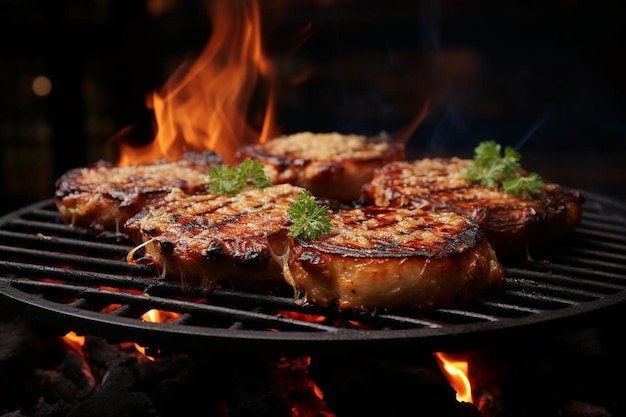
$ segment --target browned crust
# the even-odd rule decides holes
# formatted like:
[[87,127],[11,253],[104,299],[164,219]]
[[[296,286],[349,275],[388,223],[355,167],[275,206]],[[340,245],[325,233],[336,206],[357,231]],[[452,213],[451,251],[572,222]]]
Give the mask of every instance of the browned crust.
[[376,309],[427,308],[460,305],[478,296],[500,288],[504,279],[504,272],[482,231],[474,222],[453,213],[436,213],[413,209],[372,207],[343,210],[332,215],[333,231],[320,238],[309,242],[289,238],[284,249],[277,243],[272,244],[276,258],[283,266],[283,275],[296,292],[296,296],[300,301],[322,306],[335,306],[340,310],[372,311]]
[[548,248],[572,231],[580,224],[584,197],[581,192],[551,183],[546,183],[540,193],[530,199],[510,195],[501,190],[474,184],[464,178],[460,172],[470,164],[471,160],[456,158],[427,158],[413,161],[393,162],[377,170],[371,182],[365,184],[362,190],[364,200],[370,203],[383,206],[409,206],[432,210],[450,210],[473,219],[483,228],[490,243],[500,258],[523,257],[530,253]]
[[305,188],[312,192],[315,196],[344,202],[350,202],[359,198],[361,186],[372,178],[374,170],[388,162],[405,159],[405,149],[403,144],[393,142],[384,137],[368,137],[360,135],[348,135],[337,133],[322,133],[302,132],[296,134],[279,137],[261,144],[250,145],[241,148],[236,156],[240,159],[251,158],[262,162],[266,167],[265,171],[274,184],[288,183]]
[[156,205],[127,220],[126,227],[130,234],[138,237],[139,246],[129,254],[128,261],[146,264],[161,272],[161,276],[170,280],[181,282],[185,290],[199,287],[208,294],[218,283],[228,281],[236,288],[243,289],[265,290],[283,282],[280,269],[272,260],[268,247],[267,236],[279,233],[287,228],[290,222],[286,213],[288,205],[303,189],[287,184],[260,189],[247,190],[235,195],[188,195],[176,189]]
[[183,159],[172,162],[161,160],[151,164],[139,165],[117,166],[107,162],[101,161],[88,167],[75,168],[62,175],[56,182],[55,202],[66,224],[93,228],[97,231],[119,231],[126,220],[137,213],[145,206],[151,204],[169,193],[172,189],[177,188],[189,194],[193,194],[206,191],[209,180],[208,172],[212,166],[221,163],[221,158],[214,153],[207,152],[203,153],[186,153]]

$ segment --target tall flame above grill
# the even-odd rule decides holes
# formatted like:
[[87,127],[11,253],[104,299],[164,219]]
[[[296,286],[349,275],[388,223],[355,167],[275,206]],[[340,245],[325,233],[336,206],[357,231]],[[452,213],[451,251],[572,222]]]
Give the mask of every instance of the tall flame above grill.
[[[225,163],[232,163],[235,150],[244,143],[262,142],[274,134],[273,67],[263,53],[259,7],[255,0],[215,0],[207,2],[211,20],[212,33],[209,41],[195,62],[184,62],[159,91],[152,94],[146,105],[154,111],[156,134],[154,140],[146,146],[136,147],[121,143],[118,164],[149,163],[161,158],[172,160],[180,159],[185,152],[211,150],[223,156]],[[267,105],[258,115],[248,115],[248,107],[262,80],[267,83]],[[248,119],[257,121],[257,127],[250,124]]]

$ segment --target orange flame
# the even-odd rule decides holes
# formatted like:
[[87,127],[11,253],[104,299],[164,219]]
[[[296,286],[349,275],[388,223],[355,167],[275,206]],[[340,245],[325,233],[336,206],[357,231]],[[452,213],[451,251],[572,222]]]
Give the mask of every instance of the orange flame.
[[82,348],[85,343],[85,336],[81,336],[73,331],[69,331],[62,339],[66,346],[79,355],[83,357],[83,352]]
[[[140,317],[142,321],[155,323],[170,322],[176,319],[182,315],[179,313],[169,312],[152,309],[145,313]],[[134,345],[137,350],[143,355],[150,360],[154,361],[156,359],[148,354],[147,353],[147,349],[140,345],[135,343]]]
[[[208,2],[210,9],[212,36],[198,58],[193,64],[183,64],[164,85],[160,92],[153,93],[149,107],[155,111],[156,136],[148,146],[136,147],[121,143],[118,165],[136,163],[150,163],[161,158],[172,160],[180,159],[185,152],[211,150],[222,156],[225,163],[234,163],[234,152],[243,144],[262,142],[274,135],[274,95],[271,77],[273,69],[263,52],[259,8],[255,0],[213,0]],[[248,106],[257,87],[257,81],[262,77],[268,80],[269,89],[266,107],[262,116],[256,118],[261,127],[256,129],[248,123]]]
[[435,352],[434,354],[438,361],[439,366],[444,373],[450,384],[455,391],[457,400],[462,402],[473,403],[471,384],[468,377],[468,371],[469,367],[467,361],[455,359],[451,356],[441,352]]

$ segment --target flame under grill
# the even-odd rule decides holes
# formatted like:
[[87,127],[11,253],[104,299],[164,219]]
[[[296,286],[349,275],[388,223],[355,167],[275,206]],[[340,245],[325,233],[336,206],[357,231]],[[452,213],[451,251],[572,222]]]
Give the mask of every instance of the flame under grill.
[[[205,298],[199,293],[183,293],[179,284],[156,279],[154,272],[145,266],[127,264],[124,258],[133,245],[113,235],[94,236],[90,230],[65,226],[52,200],[42,201],[0,218],[0,307],[28,318],[56,326],[61,330],[105,337],[112,341],[132,341],[155,348],[250,353],[285,355],[304,355],[350,349],[374,352],[392,342],[394,354],[413,353],[417,351],[451,351],[479,347],[489,340],[490,346],[497,342],[511,343],[518,338],[528,341],[546,334],[579,327],[600,320],[626,305],[626,206],[620,202],[587,192],[583,220],[578,230],[541,259],[504,265],[507,275],[501,298],[476,300],[462,309],[438,309],[400,314],[384,312],[365,313],[339,312],[334,309],[295,305],[290,288],[278,288],[274,294],[258,294],[219,288]],[[152,309],[181,314],[175,321],[164,323],[144,322],[140,316]]]

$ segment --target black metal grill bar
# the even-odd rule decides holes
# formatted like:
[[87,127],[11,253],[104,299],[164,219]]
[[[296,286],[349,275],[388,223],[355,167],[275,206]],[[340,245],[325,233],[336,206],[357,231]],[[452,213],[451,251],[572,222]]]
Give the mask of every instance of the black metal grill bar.
[[[152,309],[173,312],[186,312],[200,316],[209,316],[214,319],[224,319],[230,322],[240,321],[250,328],[261,328],[265,330],[288,330],[337,332],[336,327],[326,326],[317,323],[295,320],[275,314],[268,314],[245,310],[240,308],[230,308],[202,303],[192,303],[175,299],[146,296],[142,294],[134,294],[87,287],[78,287],[64,284],[43,282],[36,283],[30,282],[19,282],[17,287],[32,293],[42,292],[47,297],[54,295],[61,295],[65,297],[80,298],[81,302],[91,302],[128,305],[129,310],[133,312],[134,319]],[[74,307],[78,304],[74,303]]]
[[605,294],[561,286],[533,281],[521,278],[515,279],[512,277],[506,283],[508,289],[515,291],[517,290],[529,292],[529,290],[533,293],[540,292],[547,295],[557,295],[560,297],[566,297],[574,301],[579,301],[579,302],[599,299],[605,296]]
[[126,263],[115,260],[90,257],[65,253],[53,252],[15,247],[11,247],[0,245],[0,254],[16,257],[31,261],[37,261],[41,263],[51,263],[57,265],[71,265],[72,267],[81,269],[86,268],[98,270],[106,270],[112,272],[130,273],[138,271],[136,265]]
[[53,235],[70,236],[79,239],[93,239],[93,233],[90,229],[77,227],[68,227],[67,225],[61,224],[38,221],[19,219],[20,218],[9,221],[7,225],[13,230],[20,230],[33,231],[36,233],[43,235]]
[[172,322],[173,324],[182,325],[189,325],[187,324],[193,321],[193,317],[191,314],[187,313],[183,313],[182,315]]
[[497,312],[497,315],[501,317],[521,317],[525,316],[538,314],[542,312],[543,310],[536,308],[521,305],[517,304],[505,303],[500,301],[496,302],[488,300],[484,300],[480,305],[479,303],[479,308],[486,310]]
[[[14,266],[18,269],[17,273],[23,273],[27,270],[34,276],[41,273],[54,278],[68,279],[81,283],[95,282],[99,285],[113,285],[123,288],[139,289],[146,288],[146,281],[135,282],[133,278],[120,278],[116,275],[112,276],[105,274],[92,274],[86,275],[77,271],[70,272],[66,269],[43,268],[39,266],[7,263],[0,263],[0,267]],[[94,266],[104,266],[122,270],[129,273],[145,272],[148,276],[153,273],[146,267],[117,262],[104,262],[98,259],[87,259],[63,254],[58,257],[51,257],[63,263],[76,265],[84,264]],[[244,300],[239,296],[238,302],[244,301],[255,303],[262,302],[266,304],[276,304],[283,310],[295,310],[293,300],[289,299],[246,294]],[[384,315],[378,315],[379,320],[389,320],[396,323],[400,322],[427,327],[441,327],[428,321],[407,317]],[[179,285],[162,281],[151,281],[147,293],[163,293],[164,288],[168,289],[170,294],[179,292]],[[536,310],[513,305],[507,308],[516,312],[524,311],[530,314],[536,314]],[[112,247],[119,248],[115,245],[79,241],[78,244],[91,243],[96,250],[101,247],[108,248]],[[446,313],[452,316],[458,315],[468,317],[470,316],[462,311],[447,310]],[[62,241],[61,247],[65,248],[70,243],[77,244],[74,240],[55,238]],[[329,314],[323,308],[311,313],[320,315]],[[40,258],[40,252],[24,250],[36,258]],[[493,321],[497,319],[492,316],[486,316],[484,320]],[[241,293],[231,291],[231,296]],[[221,290],[215,290],[215,295],[220,294]],[[363,316],[352,319],[363,320]],[[19,236],[29,236],[14,233],[12,234]],[[21,254],[21,250],[16,250],[16,254]]]
[[[519,303],[528,302],[529,305],[541,306],[542,309],[546,310],[557,309],[566,307],[579,305],[580,301],[558,297],[538,291],[541,288],[536,288],[536,290],[528,289],[533,286],[528,284],[519,289],[512,289],[507,291],[505,295],[506,299],[514,299]],[[513,286],[513,282],[509,285]],[[520,281],[518,280],[510,280],[513,281]]]
[[445,326],[484,323],[493,323],[501,320],[505,317],[500,316],[496,316],[492,314],[488,314],[486,309],[479,311],[480,309],[467,307],[464,309],[442,308],[431,309],[421,313],[421,317],[426,320],[431,320],[436,323],[441,323]]
[[499,320],[500,318],[495,316],[482,313],[475,312],[468,309],[468,310],[449,309],[445,308],[440,308],[435,310],[439,314],[443,314],[451,316],[463,317],[465,319],[469,322],[494,322]]
[[[599,270],[579,267],[570,265],[555,263],[551,263],[548,265],[541,263],[529,263],[524,265],[526,265],[529,271],[541,271],[544,275],[542,279],[550,279],[555,273],[563,275],[567,275],[585,280],[595,280],[616,285],[623,287],[626,283],[626,275],[622,275],[614,272],[610,272]],[[525,272],[519,271],[520,274]],[[507,270],[512,271],[512,269]]]
[[[19,263],[0,262],[0,269],[10,269],[14,268],[16,273],[27,273],[34,276],[42,274],[51,278],[70,279],[75,282],[83,283],[94,282],[98,285],[115,285],[125,288],[146,289],[146,279],[135,283],[133,279],[121,278],[117,275],[95,273],[90,271],[82,271],[75,269],[58,268]],[[41,252],[22,248],[0,247],[0,249],[15,255],[31,255],[38,259],[52,259],[73,266],[95,266],[117,271],[121,270],[128,273],[144,272],[151,273],[147,268],[138,265],[134,265],[123,262],[89,258],[64,254],[48,254],[48,256],[42,256]],[[513,269],[509,268],[507,272],[509,276],[518,276],[528,277],[534,274],[531,278],[565,282],[570,285],[576,285],[583,284],[597,288],[601,286],[605,289],[617,291],[623,288],[588,280],[576,280],[558,275],[534,272],[530,270]],[[599,298],[599,293],[585,292],[568,287],[564,287],[541,285],[542,289],[557,293],[566,293],[570,295],[582,296],[588,299]],[[537,288],[536,282],[524,281],[524,286]],[[510,286],[520,285],[521,281],[508,280]],[[594,271],[577,271],[584,275],[593,274]],[[550,265],[552,271],[560,266]],[[572,272],[572,267],[564,266],[568,271]],[[616,279],[622,280],[625,278],[615,275]]]
[[110,307],[111,305],[107,303],[99,306],[100,307],[95,307],[93,302],[91,302],[84,298],[81,298],[66,304],[66,305],[80,310],[101,311],[106,307]]
[[414,327],[416,326],[420,327],[429,328],[439,328],[443,327],[441,324],[426,320],[418,318],[383,313],[377,315],[381,323],[391,323],[395,324],[395,328],[402,327],[397,325],[406,325]]
[[[38,279],[54,279],[62,281],[68,280],[75,283],[91,284],[92,285],[141,290],[145,289],[151,279],[130,279],[122,275],[116,274],[101,273],[68,268],[61,268],[38,265],[27,264],[16,262],[0,261],[0,272],[8,274],[7,278],[13,278],[11,275],[19,277],[28,277]],[[128,265],[133,269],[134,265]]]
[[[325,315],[328,320],[335,320],[343,322],[355,321],[365,326],[374,326],[378,328],[393,328],[420,327],[437,328],[441,325],[417,318],[387,314],[373,315],[350,312],[331,314],[326,310],[315,307],[300,307],[295,304],[292,299],[267,295],[238,293],[235,304],[236,308],[223,307],[222,313],[231,318],[237,317],[237,311],[248,306],[262,306],[282,314],[288,311],[295,311],[312,316]],[[164,298],[156,296],[150,296],[146,297],[147,293],[141,295],[133,294],[142,303],[134,303],[135,307],[139,305],[145,306],[143,310],[139,310],[125,306],[125,309],[108,313],[112,315],[120,315],[127,310],[132,312],[125,315],[129,317],[136,317],[141,315],[151,308],[170,312],[183,313],[197,313],[191,317],[196,318],[198,313],[193,306],[198,305],[191,302],[180,302],[171,298]],[[66,284],[11,279],[12,286],[28,293],[45,295],[49,299],[53,296],[64,297],[85,297],[84,293],[90,293],[87,287],[78,287]],[[67,304],[73,307],[92,310],[91,305],[101,305],[100,309],[115,304],[122,304],[127,293],[90,288],[101,297],[94,296],[79,299]],[[233,302],[218,289],[206,300],[216,309]],[[217,312],[209,308],[208,311],[218,316]],[[266,326],[274,324],[270,319]],[[205,308],[201,313],[208,313]],[[172,300],[170,305],[165,301]],[[218,298],[221,302],[215,303]],[[450,314],[455,314],[451,309]],[[281,326],[284,331],[286,326]]]
[[606,228],[611,231],[605,231],[598,229],[591,229],[586,226],[581,225],[577,231],[578,235],[587,239],[591,241],[596,238],[599,242],[603,241],[624,242],[624,235],[625,231],[621,230],[616,233],[616,229],[612,228],[608,229],[608,224]]
[[[599,277],[603,275],[617,281],[626,281],[626,276],[622,275],[626,270],[623,264],[612,262],[607,262],[600,259],[573,257],[562,258],[557,256],[554,260],[557,261],[561,261],[569,263],[569,265],[563,265],[555,262],[556,268],[562,271],[568,270],[576,274],[581,274],[593,275]],[[583,267],[577,267],[571,264],[577,264]],[[611,271],[617,271],[622,273],[611,273]]]
[[607,267],[618,270],[626,271],[626,246],[622,245],[613,245],[612,249],[615,252],[608,252],[595,249],[580,247],[571,247],[562,251],[562,255],[558,253],[552,257],[552,261],[567,262],[578,262],[582,259],[588,263],[591,258],[602,260],[601,259],[615,261],[618,263],[607,263]]
[[130,248],[118,243],[110,243],[94,242],[90,240],[81,240],[65,238],[54,236],[46,236],[39,234],[32,234],[0,230],[0,241],[9,243],[13,243],[20,246],[47,248],[48,247],[57,250],[66,250],[110,256],[120,258],[125,257]]
[[[39,276],[82,284],[87,284],[143,291],[147,294],[157,294],[165,287],[171,292],[182,294],[176,284],[150,278],[125,277],[120,275],[51,267],[4,261],[0,261],[0,270],[8,270],[19,276]],[[507,280],[507,286],[514,287],[520,287],[531,292],[541,289],[576,295],[585,295],[589,298],[599,297],[598,293],[585,292],[559,286],[542,284],[532,280],[511,279]],[[248,304],[276,304],[276,300],[281,300],[280,308],[293,310],[298,309],[292,299],[244,293],[239,292],[239,299],[234,301],[243,304],[246,300]],[[471,314],[463,310],[440,310],[440,313],[444,311],[451,314],[467,317]],[[328,314],[328,310],[313,308],[308,314]],[[128,269],[135,269],[136,265],[128,265]],[[355,319],[364,317],[362,315],[353,317]],[[215,290],[216,295],[220,294],[219,290]],[[35,286],[37,282],[28,282]],[[191,292],[188,296],[194,296]]]
[[58,221],[55,219],[61,219],[61,215],[59,211],[57,211],[56,206],[53,201],[50,205],[51,200],[46,201],[42,201],[38,203],[19,209],[14,214],[18,215],[13,218],[8,219],[10,221],[17,217],[24,219],[38,219],[56,223],[63,223],[63,221]]
[[592,247],[595,249],[602,251],[606,253],[616,252],[618,253],[624,251],[625,245],[622,243],[617,243],[606,241],[597,241],[590,242],[591,237],[585,237],[581,234],[577,234],[572,236],[567,240],[571,244],[580,247],[586,246],[587,247]]
[[[423,340],[439,336],[458,345],[460,334],[470,336],[524,323],[542,323],[576,316],[615,304],[626,304],[626,205],[612,207],[621,215],[606,211],[603,198],[595,201],[592,194],[584,212],[582,226],[541,260],[504,264],[507,276],[501,295],[475,300],[461,308],[362,313],[295,303],[292,289],[285,286],[270,294],[251,293],[219,287],[205,296],[198,287],[184,293],[179,283],[158,279],[156,272],[145,266],[129,264],[124,258],[134,245],[120,234],[109,233],[96,236],[90,229],[65,225],[52,201],[44,202],[0,219],[0,294],[8,302],[28,305],[27,310],[53,312],[54,316],[70,317],[70,326],[113,334],[116,339],[134,341],[137,332],[156,332],[151,340],[174,339],[182,334],[207,338],[212,347],[216,341],[233,339],[258,340],[274,339],[283,342],[300,339],[311,343],[317,340],[370,340],[379,338]],[[145,325],[140,316],[152,309],[180,314],[178,318],[169,323]]]
[[[581,227],[590,227],[595,230],[601,229],[608,230],[619,230],[626,231],[626,217],[625,213],[619,214],[610,214],[593,211],[591,208],[585,208],[583,217],[581,223]],[[618,210],[623,210],[623,207]]]
[[540,283],[544,282],[558,284],[572,289],[579,288],[594,292],[595,291],[605,294],[613,294],[623,290],[626,288],[624,285],[620,285],[609,282],[594,280],[591,274],[582,275],[586,278],[577,278],[567,274],[551,272],[549,273],[545,270],[519,269],[521,268],[507,268],[507,278],[526,278],[534,281]]
[[[580,226],[584,229],[598,230],[615,231],[626,231],[626,213],[616,214],[612,214],[596,212],[592,210],[586,209],[583,212],[583,217]],[[623,206],[620,211],[624,209]]]

